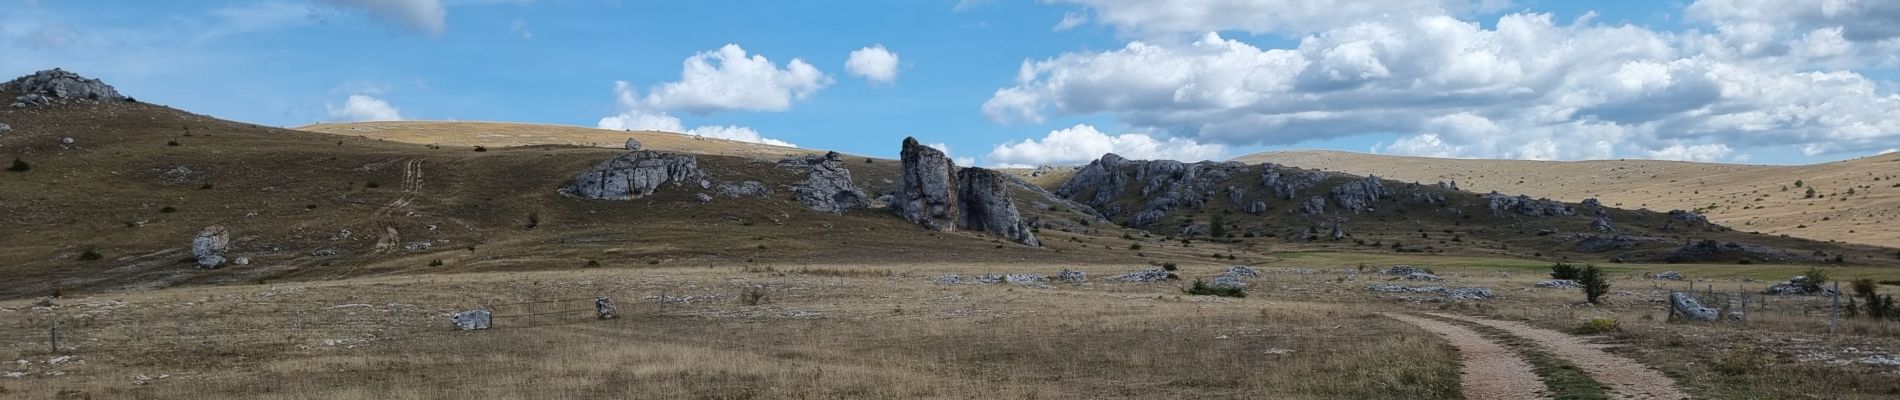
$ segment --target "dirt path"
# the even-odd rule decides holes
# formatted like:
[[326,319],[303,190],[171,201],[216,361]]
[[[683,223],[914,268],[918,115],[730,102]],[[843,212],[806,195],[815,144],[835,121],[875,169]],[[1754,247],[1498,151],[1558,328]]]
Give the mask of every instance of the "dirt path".
[[372,216],[384,227],[384,232],[379,238],[375,248],[379,252],[392,251],[401,246],[400,234],[391,220],[399,212],[410,205],[420,192],[423,184],[422,160],[418,158],[404,161],[400,186],[401,194],[395,199],[378,209]]
[[1656,370],[1630,359],[1603,351],[1604,345],[1587,343],[1582,338],[1560,332],[1538,328],[1519,322],[1494,320],[1450,314],[1427,313],[1432,316],[1474,323],[1503,330],[1513,335],[1530,340],[1552,355],[1567,360],[1587,372],[1596,381],[1607,386],[1613,399],[1659,399],[1674,400],[1691,398],[1677,387],[1674,381]]
[[1507,347],[1483,337],[1472,329],[1441,321],[1401,314],[1385,313],[1385,316],[1409,323],[1442,336],[1451,344],[1458,348],[1462,363],[1462,391],[1466,399],[1477,400],[1506,399],[1547,399],[1546,386],[1535,373],[1531,365]]

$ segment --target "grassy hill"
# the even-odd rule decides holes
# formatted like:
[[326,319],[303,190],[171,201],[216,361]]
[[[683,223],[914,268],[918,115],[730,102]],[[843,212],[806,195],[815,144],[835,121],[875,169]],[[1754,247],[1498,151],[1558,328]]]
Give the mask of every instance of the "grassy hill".
[[[1377,155],[1334,151],[1285,151],[1254,154],[1235,159],[1247,163],[1270,162],[1289,166],[1372,175],[1405,182],[1456,181],[1461,189],[1478,192],[1494,191],[1573,201],[1598,197],[1604,204],[1627,209],[1700,210],[1713,221],[1741,230],[1822,240],[1889,246],[1900,244],[1900,153],[1805,166],[1767,166],[1643,160],[1611,160],[1564,162],[1509,160],[1476,160]],[[1807,194],[1809,187],[1816,191],[1811,199]]]
[[[774,167],[777,156],[811,151],[652,132],[621,132],[515,124],[409,123],[322,125],[312,130],[339,129],[362,134],[347,135],[280,129],[222,120],[150,104],[117,102],[0,110],[0,119],[14,128],[0,137],[0,163],[18,159],[31,167],[26,172],[0,171],[0,211],[10,228],[0,231],[0,261],[10,278],[0,285],[0,297],[28,297],[51,292],[341,278],[392,273],[498,271],[626,266],[834,263],[876,259],[990,261],[1136,259],[1132,254],[1078,252],[1082,245],[1053,230],[1045,248],[1016,247],[976,233],[936,233],[912,226],[880,208],[837,215],[806,210],[790,198],[788,185],[803,179],[802,173]],[[558,195],[557,189],[578,173],[616,155],[629,134],[657,149],[698,153],[700,166],[717,182],[759,180],[777,191],[774,198],[718,198],[708,205],[698,203],[698,187],[665,187],[653,196],[630,201],[590,201]],[[233,233],[232,255],[252,258],[251,265],[201,271],[190,263],[189,245],[200,228],[223,225]],[[866,192],[887,193],[896,185],[898,162],[851,157],[849,167]],[[493,137],[596,137],[616,148],[556,145],[487,141]],[[1085,220],[1087,215],[1057,207],[1031,210],[1034,196],[1018,192],[1026,214],[1053,219]],[[465,141],[448,132],[478,132]],[[496,144],[477,152],[474,144]]]

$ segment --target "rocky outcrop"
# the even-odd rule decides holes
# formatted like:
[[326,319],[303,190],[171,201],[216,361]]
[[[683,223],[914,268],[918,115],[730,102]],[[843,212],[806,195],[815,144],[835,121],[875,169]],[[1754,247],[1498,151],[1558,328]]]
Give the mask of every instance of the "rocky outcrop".
[[1525,195],[1511,196],[1492,192],[1480,197],[1487,202],[1487,207],[1495,215],[1515,214],[1529,216],[1566,216],[1575,215],[1574,209],[1564,203],[1547,199],[1533,199]]
[[954,163],[940,150],[919,144],[915,138],[907,137],[903,142],[901,152],[901,180],[891,206],[895,213],[906,220],[934,230],[946,231],[955,229],[959,217],[957,173]]
[[1336,204],[1341,208],[1355,213],[1359,213],[1373,210],[1373,205],[1380,200],[1390,196],[1390,192],[1385,188],[1377,176],[1369,176],[1365,178],[1351,181],[1332,188],[1331,196]]
[[1710,223],[1708,219],[1701,214],[1695,212],[1682,210],[1669,210],[1668,215],[1671,220],[1697,225],[1706,225]]
[[230,242],[230,236],[228,230],[221,226],[210,226],[203,229],[197,234],[192,243],[192,252],[197,264],[201,268],[212,269],[217,268],[225,264]]
[[1603,233],[1614,234],[1618,232],[1618,230],[1614,225],[1608,214],[1599,210],[1596,217],[1590,225],[1593,230]]
[[1266,212],[1268,208],[1267,204],[1262,201],[1255,201],[1243,208],[1242,211],[1251,214],[1262,214]]
[[960,170],[957,174],[958,192],[955,198],[959,207],[956,214],[956,228],[992,233],[1029,246],[1040,246],[1039,240],[1032,231],[1030,226],[1023,221],[1008,192],[1008,176],[992,170],[971,167]]
[[1104,155],[1081,169],[1069,180],[1056,190],[1057,195],[1084,203],[1099,208],[1104,208],[1104,212],[1115,215],[1103,207],[1113,205],[1116,199],[1125,189],[1128,178],[1120,172],[1128,161],[1117,155],[1111,153]]
[[641,150],[642,146],[640,142],[633,138],[630,138],[625,141],[624,148],[630,151]]
[[[835,152],[829,152],[822,156],[812,155],[799,158],[789,164],[801,164],[809,170],[806,180],[794,185],[793,190],[801,204],[812,210],[835,213],[842,213],[849,210],[866,208],[870,205],[869,197],[856,186],[849,171],[844,165],[839,154]],[[787,165],[788,161],[781,161],[779,165]]]
[[458,330],[484,330],[490,328],[492,320],[492,314],[489,310],[483,309],[478,309],[459,312],[455,313],[450,316],[451,322],[456,326]]
[[1307,215],[1320,215],[1324,213],[1326,201],[1323,197],[1314,196],[1301,204],[1300,212]]
[[645,150],[638,150],[606,161],[583,173],[561,189],[562,193],[583,198],[601,200],[628,200],[651,195],[664,184],[671,183],[675,186],[686,185],[696,185],[702,189],[711,188],[707,176],[698,166],[696,156]]
[[1724,243],[1713,240],[1700,240],[1678,248],[1662,256],[1661,261],[1673,263],[1722,262],[1733,262],[1743,260],[1754,262],[1825,262],[1825,257],[1806,255],[1785,250],[1752,244],[1733,242]]
[[89,79],[74,73],[55,68],[51,70],[44,70],[0,84],[0,92],[19,93],[10,107],[21,108],[50,104],[64,104],[77,101],[88,102],[124,101],[128,98],[120,94],[111,86],[97,79]]
[[1266,164],[1262,177],[1262,185],[1273,191],[1278,198],[1286,200],[1292,200],[1303,190],[1315,186],[1326,178],[1326,173],[1315,171],[1298,172],[1288,171],[1282,171],[1283,167],[1272,164]]
[[[1244,189],[1231,186],[1215,186],[1249,167],[1238,162],[1210,162],[1186,163],[1168,160],[1127,160],[1113,154],[1107,154],[1078,171],[1076,175],[1057,190],[1057,195],[1088,205],[1101,212],[1104,217],[1127,217],[1127,226],[1144,227],[1160,221],[1177,209],[1186,208],[1198,210],[1205,208],[1213,194],[1226,189],[1230,201],[1237,199],[1242,203],[1233,203],[1233,208],[1240,209],[1245,199]],[[1140,203],[1139,208],[1128,212],[1118,200],[1132,194]],[[1131,194],[1131,185],[1139,188]]]

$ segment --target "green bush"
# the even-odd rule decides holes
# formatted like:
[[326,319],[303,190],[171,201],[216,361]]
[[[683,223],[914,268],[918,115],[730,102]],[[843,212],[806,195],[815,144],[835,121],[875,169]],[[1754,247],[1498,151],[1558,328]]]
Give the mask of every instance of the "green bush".
[[1618,321],[1612,318],[1593,318],[1587,321],[1578,328],[1579,332],[1583,334],[1598,334],[1621,331]]
[[1807,292],[1811,293],[1820,292],[1823,288],[1827,281],[1831,280],[1831,278],[1826,270],[1824,270],[1819,267],[1810,267],[1804,274],[1805,279],[1804,288]]
[[1551,267],[1552,271],[1551,275],[1552,279],[1578,280],[1580,275],[1581,270],[1579,267],[1565,263],[1558,263]]
[[1175,263],[1170,262],[1162,263],[1162,269],[1166,271],[1177,271],[1179,266]]
[[1599,303],[1600,296],[1606,293],[1610,285],[1604,271],[1593,265],[1585,265],[1579,272],[1576,280],[1583,285],[1587,302],[1594,304]]
[[103,255],[99,253],[95,250],[90,248],[85,250],[79,255],[78,260],[83,261],[92,261],[102,259]]
[[1184,290],[1185,293],[1192,295],[1208,295],[1224,297],[1244,298],[1246,295],[1243,288],[1236,287],[1224,288],[1208,286],[1201,280],[1196,280],[1190,288]]
[[32,168],[30,164],[18,158],[16,158],[11,165],[7,170],[15,172],[23,172],[28,171]]

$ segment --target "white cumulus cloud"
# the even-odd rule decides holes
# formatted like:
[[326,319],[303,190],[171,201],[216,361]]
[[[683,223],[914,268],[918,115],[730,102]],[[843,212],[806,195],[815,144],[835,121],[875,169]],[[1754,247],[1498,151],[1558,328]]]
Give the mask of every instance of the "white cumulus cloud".
[[[1366,134],[1398,134],[1397,138],[1373,148],[1380,152],[1445,156],[1550,159],[1641,157],[1694,160],[1735,160],[1750,147],[1790,146],[1810,155],[1877,150],[1900,145],[1900,119],[1890,117],[1900,100],[1891,87],[1851,70],[1791,67],[1778,56],[1754,56],[1711,33],[1657,31],[1637,26],[1553,21],[1549,14],[1508,14],[1487,25],[1444,14],[1366,19],[1303,36],[1293,47],[1265,48],[1208,32],[1191,42],[1137,40],[1110,51],[1070,53],[1022,64],[1015,84],[997,90],[981,110],[996,122],[1040,122],[1050,115],[1107,115],[1144,132],[1160,132],[1202,143],[1230,145],[1280,145]],[[1813,54],[1838,54],[1839,40],[1825,34],[1810,39]],[[1098,20],[1116,21],[1107,8],[1097,8]],[[1166,28],[1176,25],[1164,21],[1139,23]],[[1179,24],[1208,28],[1206,23]]]
[[[1243,31],[1251,33],[1271,33],[1302,34],[1379,18],[1497,10],[1509,5],[1508,0],[1052,0],[1056,2],[1079,4],[1095,12],[1098,21],[1124,31],[1149,34],[1199,33],[1213,31]],[[1083,23],[1065,16],[1058,29]]]
[[1226,152],[1225,146],[1214,144],[1203,144],[1179,137],[1159,138],[1140,133],[1106,134],[1087,124],[1079,124],[1069,128],[1051,131],[1041,139],[1029,139],[996,145],[984,159],[988,163],[1006,167],[1025,167],[1041,165],[1069,165],[1082,164],[1095,160],[1108,153],[1114,153],[1130,159],[1166,159],[1190,162],[1223,159]]
[[736,44],[727,44],[719,49],[695,54],[684,61],[680,80],[661,84],[651,88],[642,102],[653,109],[699,113],[733,110],[764,111],[783,111],[789,109],[795,100],[803,100],[832,83],[832,78],[800,59],[794,58],[782,69],[762,55],[748,55],[747,51]]
[[403,119],[398,108],[383,100],[369,95],[350,95],[341,107],[336,107],[326,104],[325,107],[332,119],[338,121],[354,122],[373,121],[399,121]]
[[875,83],[890,83],[895,81],[897,77],[900,61],[898,54],[888,51],[882,44],[859,49],[851,52],[845,65],[847,70],[850,74],[858,76]]
[[446,10],[440,0],[322,0],[337,7],[360,10],[368,16],[412,30],[432,35],[442,35],[446,30]]

